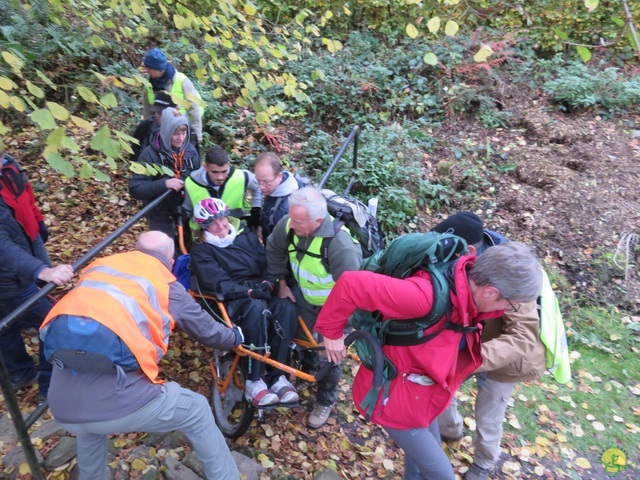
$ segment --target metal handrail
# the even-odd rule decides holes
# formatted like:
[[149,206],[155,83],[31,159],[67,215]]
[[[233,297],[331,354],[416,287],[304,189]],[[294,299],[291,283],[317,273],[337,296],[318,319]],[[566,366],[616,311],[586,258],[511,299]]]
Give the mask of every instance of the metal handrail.
[[[351,132],[333,159],[326,172],[318,184],[317,189],[322,189],[344,153],[349,144],[354,141],[353,160],[352,168],[355,170],[357,166],[358,141],[360,128],[358,126],[354,126]],[[347,187],[344,193],[348,194],[356,180],[354,173],[350,179]]]
[[[14,392],[4,360],[0,354],[0,382],[7,406],[12,418],[18,439],[21,444],[34,480],[44,480],[45,478],[36,457],[35,450],[29,437],[28,430],[46,410],[49,402],[46,400],[36,408],[28,418],[24,420]],[[84,266],[137,222],[145,215],[159,205],[173,190],[168,190],[142,209],[116,230],[78,260],[71,265],[75,273]],[[27,301],[19,307],[14,310],[0,321],[0,334],[11,326],[34,305],[56,288],[54,282],[49,282]]]

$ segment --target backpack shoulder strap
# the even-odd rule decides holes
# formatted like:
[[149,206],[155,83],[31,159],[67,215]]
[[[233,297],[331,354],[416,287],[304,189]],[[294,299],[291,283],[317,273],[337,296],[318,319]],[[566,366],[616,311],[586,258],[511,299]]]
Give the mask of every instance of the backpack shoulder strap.
[[329,257],[328,251],[331,243],[341,229],[346,223],[338,217],[333,219],[333,236],[329,237],[324,237],[322,242],[321,249],[321,261],[326,270],[330,273],[330,268],[328,259]]

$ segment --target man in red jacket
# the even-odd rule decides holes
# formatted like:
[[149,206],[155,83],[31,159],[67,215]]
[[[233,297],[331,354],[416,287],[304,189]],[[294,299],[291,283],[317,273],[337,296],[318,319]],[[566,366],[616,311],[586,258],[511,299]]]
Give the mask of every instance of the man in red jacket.
[[[445,409],[461,382],[481,365],[480,331],[464,333],[443,327],[447,321],[462,327],[476,326],[480,320],[499,317],[506,309],[517,308],[520,303],[533,301],[539,293],[542,280],[541,266],[529,248],[522,243],[510,242],[490,249],[480,257],[464,256],[457,261],[452,271],[451,312],[423,333],[425,337],[434,332],[442,331],[428,342],[411,346],[383,345],[383,351],[396,367],[398,374],[390,383],[388,396],[380,395],[373,410],[372,421],[384,427],[391,437],[405,452],[406,466],[405,479],[454,480],[453,470],[441,447],[436,418]],[[324,336],[327,358],[338,363],[346,356],[343,330],[350,315],[357,309],[382,312],[383,319],[410,320],[425,316],[430,312],[433,301],[433,288],[429,274],[422,270],[404,280],[366,271],[344,272],[333,288],[317,320],[315,330]],[[353,382],[353,399],[359,411],[364,414],[361,404],[372,386],[373,372],[365,368],[360,368]]]

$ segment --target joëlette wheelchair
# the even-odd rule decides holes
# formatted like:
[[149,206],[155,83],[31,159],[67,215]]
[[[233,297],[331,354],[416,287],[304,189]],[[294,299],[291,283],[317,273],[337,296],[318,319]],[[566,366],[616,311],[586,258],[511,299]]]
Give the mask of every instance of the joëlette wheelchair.
[[[325,376],[334,364],[330,362],[324,362],[319,370],[313,374],[308,373],[270,358],[270,353],[267,348],[260,352],[241,345],[230,351],[214,350],[210,363],[211,372],[214,380],[211,396],[212,409],[217,425],[225,436],[231,439],[235,439],[243,435],[249,427],[257,410],[259,421],[263,416],[265,411],[284,406],[292,407],[300,404],[278,404],[261,407],[256,407],[246,400],[244,393],[246,376],[246,362],[239,361],[244,357],[249,357],[285,372],[309,383],[317,382]],[[215,292],[200,291],[196,286],[196,290],[188,290],[196,301],[217,320],[231,327],[233,323],[227,312],[223,296]],[[297,365],[301,362],[303,352],[310,349],[323,350],[324,348],[317,343],[304,321],[299,317],[298,333],[291,346],[296,354],[292,364]],[[381,386],[383,381],[382,372],[384,361],[380,345],[370,333],[362,331],[352,331],[345,340],[345,344],[349,345],[358,338],[362,338],[373,347],[375,360],[374,385]],[[183,232],[179,225],[178,235],[182,252],[187,254],[182,241]],[[354,360],[359,360],[356,355],[348,354]]]

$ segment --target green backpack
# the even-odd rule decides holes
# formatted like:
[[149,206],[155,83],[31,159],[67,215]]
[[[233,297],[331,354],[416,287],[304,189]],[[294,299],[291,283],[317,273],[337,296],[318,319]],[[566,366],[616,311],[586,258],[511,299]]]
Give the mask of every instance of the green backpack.
[[[452,329],[466,333],[471,330],[456,325],[447,320],[444,328],[424,336],[424,331],[435,324],[444,316],[450,314],[451,304],[449,293],[452,280],[450,274],[453,265],[460,255],[468,254],[467,244],[465,240],[453,234],[429,233],[412,233],[394,239],[386,250],[379,251],[363,263],[361,269],[383,274],[396,278],[408,278],[420,270],[428,271],[433,285],[433,305],[431,311],[423,317],[411,320],[390,320],[382,321],[381,313],[358,310],[351,317],[352,324],[355,329],[368,331],[379,341],[380,345],[401,345],[406,346],[422,344],[432,339],[445,329]],[[390,381],[396,377],[397,371],[392,362],[385,355],[384,360],[383,383],[381,387],[372,387],[360,406],[366,411],[366,420],[370,419],[381,389],[384,389],[385,398],[388,397]],[[374,360],[373,351],[367,342],[361,339],[355,339],[354,346],[363,365],[373,371]]]

